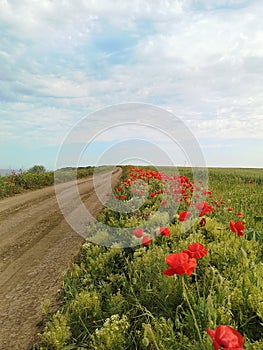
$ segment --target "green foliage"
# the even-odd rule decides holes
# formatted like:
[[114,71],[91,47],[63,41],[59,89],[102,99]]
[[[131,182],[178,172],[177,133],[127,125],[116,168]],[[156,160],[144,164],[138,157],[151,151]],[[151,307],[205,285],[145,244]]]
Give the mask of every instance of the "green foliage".
[[39,174],[45,173],[46,171],[45,167],[42,165],[35,165],[29,169],[28,172],[28,173]]
[[91,337],[91,341],[89,349],[100,350],[106,350],[111,349],[120,350],[127,349],[126,345],[127,343],[128,331],[130,326],[127,317],[123,314],[121,318],[118,314],[112,316],[106,319],[103,325],[100,329],[96,329],[94,333],[93,333]]
[[36,165],[30,169],[26,172],[17,172],[19,173],[12,172],[11,175],[7,176],[0,177],[0,198],[11,196],[22,192],[26,190],[32,190],[41,188],[46,186],[50,186],[54,184],[54,176],[57,183],[69,181],[77,178],[79,179],[90,175],[94,172],[94,167],[79,168],[74,170],[70,169],[63,170],[59,170],[55,172],[47,172],[43,166],[39,165]]
[[[253,172],[244,172],[244,176],[238,172],[233,175],[214,170],[211,174],[210,180],[214,196],[211,201],[222,201],[217,198],[219,187],[224,203],[206,219],[206,225],[201,227],[198,219],[183,235],[181,230],[183,223],[176,220],[169,227],[171,234],[166,237],[159,234],[149,246],[123,249],[119,248],[108,248],[89,243],[84,244],[78,261],[64,278],[64,284],[60,296],[62,306],[57,314],[51,316],[41,337],[40,349],[57,349],[58,344],[64,349],[96,349],[181,350],[212,350],[212,343],[206,332],[207,328],[215,329],[217,325],[230,325],[245,336],[244,348],[248,350],[263,350],[263,276],[262,223],[253,221],[254,216],[260,216],[262,208],[257,205],[252,209],[246,200],[260,204],[253,192],[262,195],[262,185],[261,178],[253,177]],[[197,268],[191,276],[165,276],[162,272],[168,267],[164,259],[168,254],[183,251],[190,243],[201,242],[209,251],[205,257],[198,259]],[[116,226],[124,224],[128,234],[131,222],[145,223],[144,213],[150,211],[153,221],[147,227],[148,231],[158,232],[159,227],[168,221],[167,212],[151,212],[151,205],[155,209],[156,197],[138,210],[135,219],[128,215],[124,218],[118,217],[114,211],[104,210],[100,217],[102,222]],[[229,222],[233,217],[233,213],[243,211],[243,218],[252,225],[257,224],[257,234],[251,235],[246,227],[244,236],[239,236],[229,230]],[[97,231],[97,237],[103,237],[110,232]],[[231,205],[233,212],[227,210]],[[251,209],[251,213],[247,208],[247,204]]]
[[67,342],[70,338],[71,337],[71,333],[67,323],[67,319],[66,315],[62,315],[58,311],[47,324],[45,330],[45,332],[41,335],[43,343],[45,344],[45,347],[41,347],[40,349],[43,349],[58,350],[67,348],[65,346]]
[[13,173],[9,176],[1,177],[0,180],[0,197],[6,197],[14,195],[22,192],[26,190],[38,189],[44,186],[49,186],[54,183],[53,172],[37,173],[28,173],[30,172],[25,173],[19,172],[21,173]]

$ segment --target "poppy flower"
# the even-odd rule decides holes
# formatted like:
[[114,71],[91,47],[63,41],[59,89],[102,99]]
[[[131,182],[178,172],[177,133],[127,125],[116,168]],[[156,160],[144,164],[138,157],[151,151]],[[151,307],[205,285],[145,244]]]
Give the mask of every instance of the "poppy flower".
[[196,205],[196,209],[200,211],[203,209],[204,205],[205,202],[197,202]]
[[156,194],[152,192],[150,193],[150,197],[152,197],[152,198],[156,196]]
[[241,218],[242,216],[243,218],[243,216],[242,212],[237,212],[236,215]]
[[204,196],[210,195],[209,196],[213,193],[212,192],[207,190],[203,190],[202,193],[203,197]]
[[160,234],[162,235],[169,236],[170,235],[170,231],[169,228],[165,227],[160,227]]
[[126,195],[121,195],[121,199],[125,199],[126,197]]
[[230,230],[233,232],[238,234],[238,236],[243,236],[244,234],[243,229],[244,231],[245,227],[242,223],[241,221],[237,221],[235,224],[234,220],[231,220],[230,223]]
[[152,239],[151,238],[147,236],[143,236],[142,240],[142,244],[145,246],[148,246],[152,241]]
[[242,347],[244,343],[244,337],[237,331],[231,327],[229,326],[225,326],[221,325],[216,328],[216,330],[208,329],[207,330],[208,335],[210,336],[213,342],[214,350],[224,349],[233,350],[244,350]]
[[233,209],[234,208],[230,207],[229,206],[228,211],[233,211]]
[[181,221],[185,221],[189,219],[191,215],[191,213],[187,211],[184,211],[180,213],[179,216],[178,220]]
[[116,189],[119,191],[123,190],[122,189],[122,187],[120,186]]
[[143,229],[136,229],[131,232],[138,238],[142,237],[144,234]]
[[199,217],[200,215],[200,217],[206,214],[209,214],[213,209],[212,205],[211,207],[207,202],[199,202],[197,203],[196,204],[196,209],[200,211]]
[[208,252],[208,249],[204,249],[204,246],[202,244],[198,243],[194,243],[189,245],[188,246],[188,250],[184,250],[183,252],[187,254],[191,258],[199,259],[204,257]]
[[237,229],[236,229],[234,220],[231,220],[230,223],[230,230],[235,233],[237,232]]
[[192,274],[197,265],[196,260],[195,258],[189,258],[189,255],[183,252],[179,253],[173,254],[168,255],[165,259],[166,263],[170,266],[169,268],[163,271],[163,274],[169,276],[173,276],[171,275],[177,274],[181,277],[184,273],[189,276]]

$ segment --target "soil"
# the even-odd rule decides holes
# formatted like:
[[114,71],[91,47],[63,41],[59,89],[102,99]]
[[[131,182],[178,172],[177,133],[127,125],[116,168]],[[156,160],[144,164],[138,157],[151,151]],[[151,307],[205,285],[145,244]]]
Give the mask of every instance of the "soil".
[[[62,286],[63,276],[68,270],[73,260],[79,253],[81,246],[84,242],[84,238],[77,234],[69,225],[62,214],[57,202],[54,186],[51,186],[5,199],[0,201],[0,350],[19,350],[30,349],[36,340],[39,329],[37,325],[41,320],[43,316],[41,309],[43,304],[48,300],[55,305],[57,292]],[[89,207],[89,211],[96,217],[103,207],[103,203],[99,200],[94,189],[92,177],[77,181],[80,195],[84,204]],[[101,177],[101,189],[105,188],[105,192],[109,190],[109,174],[103,173]],[[111,176],[111,186],[115,186],[121,174],[121,169],[116,169]],[[63,186],[67,186],[67,196],[69,192],[69,183],[59,185],[63,190]]]

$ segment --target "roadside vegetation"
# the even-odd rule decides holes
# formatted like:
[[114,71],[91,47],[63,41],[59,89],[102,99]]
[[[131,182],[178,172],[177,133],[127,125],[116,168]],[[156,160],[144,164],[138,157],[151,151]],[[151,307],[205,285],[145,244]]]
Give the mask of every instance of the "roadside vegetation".
[[[133,212],[121,214],[116,210],[106,208],[101,212],[98,225],[104,224],[102,231],[99,226],[89,228],[91,241],[98,243],[85,242],[78,260],[64,277],[63,286],[58,295],[60,306],[56,313],[51,313],[47,302],[43,310],[45,327],[33,349],[96,349],[100,350],[137,349],[176,350],[243,349],[263,350],[263,214],[262,210],[263,186],[263,169],[209,169],[209,189],[204,189],[202,182],[192,183],[189,169],[180,169],[180,175],[173,175],[173,169],[165,168],[163,173],[153,169],[126,167],[123,171],[123,177],[109,200],[121,204],[130,201],[137,201],[147,192],[147,198],[140,207]],[[130,248],[120,248],[119,230],[113,229],[123,227],[126,245],[129,238]],[[109,237],[112,247],[104,247]],[[180,206],[173,208],[175,201]],[[109,227],[108,233],[104,225]]]
[[81,167],[77,169],[69,168],[60,169],[55,172],[51,171],[46,171],[45,167],[41,165],[35,165],[27,171],[22,171],[22,170],[18,172],[12,171],[10,175],[4,176],[0,176],[0,198],[8,197],[23,192],[27,190],[32,190],[41,188],[47,186],[53,185],[55,176],[56,174],[56,182],[64,182],[72,180],[76,177],[76,170],[77,172],[77,178],[82,178],[93,174],[94,167]]

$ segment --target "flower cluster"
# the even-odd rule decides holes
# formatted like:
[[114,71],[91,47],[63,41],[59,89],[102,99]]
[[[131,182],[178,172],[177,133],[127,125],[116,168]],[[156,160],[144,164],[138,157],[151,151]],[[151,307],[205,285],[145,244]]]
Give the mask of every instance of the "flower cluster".
[[[215,215],[220,212],[224,214],[226,212],[237,215],[239,221],[233,220],[229,221],[230,230],[240,236],[244,236],[245,224],[242,211],[235,212],[232,207],[228,207],[221,197],[217,199],[213,198],[212,192],[207,190],[201,180],[197,183],[190,181],[186,176],[176,175],[171,176],[161,172],[132,167],[129,173],[129,178],[125,179],[121,185],[117,188],[116,198],[124,200],[129,200],[134,195],[140,197],[148,193],[147,204],[146,210],[143,212],[142,219],[147,220],[151,214],[149,210],[149,202],[160,206],[162,211],[173,208],[176,203],[180,203],[180,210],[175,217],[180,222],[184,222],[199,217],[199,222],[197,228],[201,229],[206,226],[209,221],[208,215]],[[207,255],[208,251],[201,243],[192,243],[185,249],[180,252],[171,254],[165,257],[168,268],[163,271],[163,275],[170,276],[176,275],[181,276],[186,275],[191,277],[197,266],[197,260],[201,259]],[[215,350],[223,349],[230,350],[243,350],[244,338],[238,331],[229,326],[219,325],[215,330],[207,329],[207,333],[211,338],[213,342],[213,346]],[[141,243],[145,246],[149,246],[153,239],[145,232],[143,228],[132,230],[133,235],[141,240]],[[158,234],[165,236],[170,236],[170,229],[164,226],[155,228],[154,237]],[[146,192],[145,186],[150,186]]]
[[[195,206],[197,211],[198,211],[199,217],[202,217],[209,214],[214,210],[213,206],[210,205],[206,202],[197,202]],[[192,215],[190,211],[183,211],[179,213],[179,215],[178,220],[182,222],[183,221],[187,221],[191,216]],[[205,223],[205,220],[202,221],[203,227]]]
[[199,212],[199,216],[201,217],[207,214],[208,214],[214,210],[214,208],[206,202],[199,202],[197,203],[196,204],[196,208]]
[[[139,229],[135,229],[132,231],[133,235],[137,238],[141,238],[142,239],[142,243],[144,246],[148,246],[152,241],[152,238],[145,234],[143,229],[141,228]],[[159,233],[164,236],[169,236],[170,234],[170,229],[166,227],[160,227],[159,229]]]
[[245,227],[242,223],[241,221],[234,222],[234,220],[231,220],[230,223],[230,227],[231,231],[238,234],[238,236],[242,236],[244,235],[244,231],[242,231],[246,228]]
[[197,261],[195,260],[204,257],[208,253],[208,249],[204,249],[203,245],[199,243],[194,243],[189,245],[188,244],[188,249],[178,253],[168,255],[165,259],[166,262],[170,267],[162,272],[164,275],[171,276],[177,273],[180,277],[184,274],[190,276],[193,272],[197,266]]

